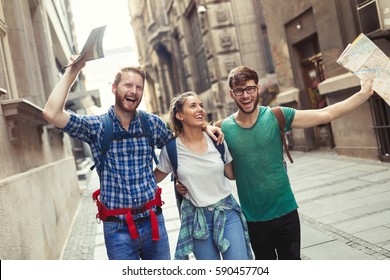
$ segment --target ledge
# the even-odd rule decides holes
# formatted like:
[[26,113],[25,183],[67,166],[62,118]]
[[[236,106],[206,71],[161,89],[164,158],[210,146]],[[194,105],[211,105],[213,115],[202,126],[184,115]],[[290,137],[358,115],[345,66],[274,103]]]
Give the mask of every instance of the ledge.
[[166,47],[169,52],[170,50],[169,44],[170,40],[170,36],[169,38],[170,32],[168,27],[156,27],[158,28],[149,30],[149,33],[147,38],[148,42],[153,48],[157,48],[159,46],[158,45],[162,44]]
[[299,99],[299,89],[297,88],[292,88],[285,91],[279,93],[276,97],[276,102],[279,104],[285,104],[289,103],[296,102],[298,103]]
[[23,99],[17,99],[13,100],[4,100],[0,102],[3,110],[4,115],[7,120],[14,120],[22,122],[29,122],[35,124],[36,126],[47,125],[48,123],[43,119],[42,114],[43,110],[39,107],[35,105],[27,100]]
[[[42,135],[43,130],[43,126],[49,124],[42,118],[42,109],[30,102],[24,99],[17,99],[13,100],[4,100],[0,102],[3,112],[3,113],[8,125],[8,130],[9,138],[10,142],[14,144],[19,142],[22,134],[21,124],[26,123],[31,124],[36,127],[38,131],[38,135]],[[42,141],[41,137],[40,139],[41,143]]]
[[3,88],[0,87],[0,96],[4,94],[4,95],[7,94],[7,90]]
[[360,86],[360,80],[356,76],[349,72],[344,74],[329,78],[320,83],[318,87],[319,91],[321,95],[324,95],[340,91],[346,89],[351,88],[356,86]]

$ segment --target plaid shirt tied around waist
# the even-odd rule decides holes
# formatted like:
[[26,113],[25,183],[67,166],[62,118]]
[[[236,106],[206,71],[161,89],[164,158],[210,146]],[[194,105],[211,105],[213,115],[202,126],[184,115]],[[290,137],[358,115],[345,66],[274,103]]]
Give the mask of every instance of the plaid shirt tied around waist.
[[213,238],[218,250],[221,252],[225,252],[229,248],[230,244],[229,240],[225,239],[223,236],[223,229],[225,226],[226,218],[225,209],[231,209],[237,211],[240,216],[244,231],[248,258],[253,260],[253,255],[251,249],[248,230],[245,218],[240,207],[231,194],[228,197],[213,205],[206,207],[196,207],[188,199],[183,199],[181,209],[182,213],[181,220],[181,225],[177,244],[175,252],[175,260],[188,260],[189,256],[193,251],[193,238],[200,239],[204,239],[208,238],[209,234],[206,218],[204,212],[209,208],[214,208],[213,225]]

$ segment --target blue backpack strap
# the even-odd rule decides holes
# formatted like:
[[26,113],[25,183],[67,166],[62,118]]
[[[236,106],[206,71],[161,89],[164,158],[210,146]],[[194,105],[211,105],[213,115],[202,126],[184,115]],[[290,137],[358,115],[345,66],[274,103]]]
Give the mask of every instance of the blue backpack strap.
[[101,146],[101,150],[100,161],[101,166],[103,166],[105,161],[107,150],[108,152],[111,143],[113,139],[113,122],[111,118],[108,113],[102,115],[104,131],[103,138]]
[[148,118],[147,113],[141,110],[137,110],[137,112],[140,118],[141,126],[142,129],[146,135],[147,138],[152,149],[152,155],[154,160],[156,164],[158,164],[158,160],[156,155],[155,152],[155,148],[153,139],[152,135],[148,121]]
[[170,162],[172,166],[173,170],[171,177],[171,181],[174,181],[174,185],[176,182],[177,174],[178,160],[177,153],[176,138],[172,138],[167,142],[166,147],[167,152]]
[[[111,141],[113,140],[113,124],[111,118],[108,113],[106,113],[101,116],[103,121],[103,137],[101,145],[100,154],[100,158],[99,163],[100,161],[100,167],[98,171],[98,172],[100,176],[101,171],[103,170],[106,157],[106,154],[109,149]],[[89,169],[93,170],[95,168],[95,164]]]
[[179,212],[179,215],[181,215],[181,205],[183,197],[176,189],[175,184],[176,186],[177,177],[178,159],[177,155],[177,151],[176,138],[171,138],[167,143],[165,147],[166,147],[167,152],[170,162],[172,166],[173,170],[171,177],[171,181],[175,182],[174,183],[174,188],[176,200],[176,204]]
[[166,145],[167,152],[169,159],[174,171],[172,172],[176,174],[178,165],[177,153],[176,138],[171,138]]
[[224,164],[226,164],[225,155],[225,148],[224,143],[220,144],[217,144],[217,141],[216,141],[210,137],[213,142],[213,143],[215,147],[219,152],[221,156],[221,158]]

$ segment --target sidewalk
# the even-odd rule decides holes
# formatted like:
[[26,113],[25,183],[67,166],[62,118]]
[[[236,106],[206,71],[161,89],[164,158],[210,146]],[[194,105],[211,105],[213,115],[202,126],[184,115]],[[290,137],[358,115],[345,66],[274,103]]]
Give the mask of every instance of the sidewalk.
[[[322,151],[300,152],[292,151],[293,164],[288,164],[288,171],[295,196],[298,201],[302,234],[301,253],[302,259],[311,260],[363,260],[390,259],[390,164],[377,161],[363,160],[346,157],[338,156],[332,151]],[[92,202],[91,195],[98,186],[98,179],[95,171],[88,182],[80,181],[81,185],[85,185],[79,209],[61,259],[74,260],[107,260],[102,229],[102,224],[97,224],[94,218],[96,213],[96,205]],[[160,184],[163,190],[162,197],[165,202],[163,209],[170,242],[171,254],[173,257],[180,223],[172,184],[168,178]],[[236,196],[235,182],[232,182],[235,196]]]

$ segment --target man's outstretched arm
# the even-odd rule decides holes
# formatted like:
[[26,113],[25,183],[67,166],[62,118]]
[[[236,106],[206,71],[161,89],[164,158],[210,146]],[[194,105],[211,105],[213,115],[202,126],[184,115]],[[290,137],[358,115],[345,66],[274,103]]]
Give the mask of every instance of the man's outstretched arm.
[[342,101],[329,106],[325,107],[321,109],[305,110],[296,110],[295,116],[291,126],[293,128],[307,128],[322,124],[326,124],[356,109],[360,106],[371,97],[373,93],[372,86],[372,80],[368,79],[365,80],[361,80],[361,90],[350,97]]

